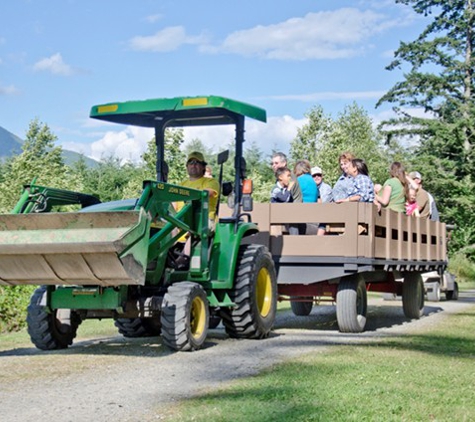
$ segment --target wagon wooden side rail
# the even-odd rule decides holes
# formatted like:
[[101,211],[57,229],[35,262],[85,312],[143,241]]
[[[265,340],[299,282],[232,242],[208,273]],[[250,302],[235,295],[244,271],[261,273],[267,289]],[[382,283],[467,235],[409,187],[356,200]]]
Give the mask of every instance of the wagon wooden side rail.
[[[358,332],[363,330],[366,319],[366,291],[373,291],[402,294],[404,312],[410,319],[422,316],[424,304],[424,290],[421,274],[430,271],[438,271],[441,275],[447,266],[446,243],[446,226],[442,223],[419,218],[409,217],[404,214],[384,209],[378,212],[375,205],[366,203],[320,204],[262,204],[255,204],[250,217],[258,226],[259,232],[247,241],[266,245],[271,252],[276,266],[279,298],[291,300],[292,308],[297,315],[305,315],[310,312],[312,304],[324,300],[336,301],[339,327],[341,331]],[[288,226],[299,226],[303,234],[290,236]],[[327,231],[323,237],[316,234],[319,225]],[[219,216],[225,216],[229,211],[223,209]]]

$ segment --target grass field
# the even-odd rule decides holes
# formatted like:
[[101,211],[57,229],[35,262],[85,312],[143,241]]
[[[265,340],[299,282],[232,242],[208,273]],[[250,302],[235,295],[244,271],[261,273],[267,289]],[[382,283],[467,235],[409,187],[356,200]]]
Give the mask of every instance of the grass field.
[[442,323],[429,332],[378,340],[362,345],[332,347],[330,352],[311,354],[284,364],[278,365],[256,376],[238,381],[192,400],[185,401],[168,412],[167,420],[188,421],[368,421],[475,421],[475,306],[460,314],[448,315]]
[[[332,346],[328,351],[311,354],[274,367],[253,377],[242,379],[210,391],[205,395],[179,403],[160,417],[172,421],[244,421],[249,422],[284,421],[475,421],[475,306],[466,308],[463,313],[449,314],[429,332],[425,331],[404,336],[376,339],[368,343],[351,346]],[[78,333],[78,339],[113,336],[118,334],[111,320],[97,321],[84,321]],[[0,351],[21,347],[32,347],[26,331],[0,336]],[[464,284],[462,288],[475,288],[473,284]]]

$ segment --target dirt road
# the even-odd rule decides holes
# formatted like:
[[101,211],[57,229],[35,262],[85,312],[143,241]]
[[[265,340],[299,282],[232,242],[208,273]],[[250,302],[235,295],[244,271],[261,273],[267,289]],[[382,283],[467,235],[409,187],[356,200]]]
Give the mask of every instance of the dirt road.
[[425,315],[419,320],[410,322],[403,316],[401,301],[384,301],[379,298],[370,298],[367,331],[361,334],[343,334],[338,332],[334,305],[324,305],[314,308],[310,317],[295,317],[289,312],[279,313],[275,330],[269,339],[257,341],[228,339],[222,327],[212,331],[204,349],[194,353],[174,353],[165,349],[158,339],[125,339],[120,336],[79,341],[69,349],[56,352],[42,352],[30,347],[0,351],[0,405],[1,419],[10,422],[118,421],[161,420],[160,409],[166,410],[173,403],[234,379],[257,373],[264,368],[302,354],[322,352],[335,345],[371,341],[381,337],[424,331],[436,324],[449,314],[462,311],[466,307],[475,305],[475,291],[461,294],[460,301],[426,302]]

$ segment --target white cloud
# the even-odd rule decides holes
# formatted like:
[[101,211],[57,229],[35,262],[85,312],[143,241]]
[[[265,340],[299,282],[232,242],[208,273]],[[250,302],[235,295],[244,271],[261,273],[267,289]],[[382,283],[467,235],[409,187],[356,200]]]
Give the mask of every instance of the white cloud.
[[33,67],[34,71],[47,71],[57,75],[67,76],[71,75],[75,72],[72,67],[64,62],[61,53],[57,53],[49,57],[42,59],[35,63]]
[[[141,155],[146,151],[147,143],[154,137],[153,129],[128,126],[124,129],[119,131],[107,131],[95,136],[99,139],[91,143],[80,143],[66,142],[62,143],[63,148],[80,153],[94,159],[99,160],[113,156],[118,158],[123,162],[129,161],[137,163],[141,160]],[[268,118],[267,124],[250,119],[246,120],[246,131],[244,148],[250,147],[253,142],[266,154],[270,153],[273,148],[288,152],[291,142],[297,134],[297,129],[306,123],[306,119],[296,119],[287,115]],[[184,129],[185,144],[197,138],[214,151],[219,152],[225,149],[233,142],[235,135],[234,126],[230,125],[223,126],[203,127],[192,127]]]
[[163,17],[163,15],[161,14],[153,14],[155,15],[150,15],[145,17],[145,20],[150,23],[154,23],[162,19]]
[[63,148],[77,152],[99,161],[111,157],[119,158],[123,162],[133,162],[137,163],[141,161],[141,156],[147,147],[147,143],[154,137],[153,129],[129,126],[124,129],[119,131],[108,131],[102,134],[100,139],[91,143],[76,143],[66,142],[62,144]]
[[[244,148],[250,147],[252,143],[256,144],[264,153],[270,153],[273,148],[288,151],[291,142],[295,137],[297,133],[297,129],[308,121],[304,118],[299,120],[287,115],[282,116],[269,117],[267,123],[264,123],[250,119],[246,119],[246,127]],[[195,127],[185,128],[185,142],[189,142],[194,139],[198,138],[207,146],[218,152],[227,148],[230,143],[232,143],[235,137],[235,130],[233,125],[227,126],[203,127]]]
[[18,93],[18,92],[17,88],[13,85],[8,85],[10,86],[0,86],[0,95],[12,95]]
[[175,50],[185,44],[199,44],[205,42],[205,38],[203,35],[195,36],[186,35],[186,29],[182,26],[174,26],[165,28],[150,36],[134,36],[128,43],[133,50],[159,52],[167,52]]
[[346,58],[363,54],[367,47],[365,44],[370,37],[397,25],[402,25],[401,21],[394,19],[389,19],[384,15],[370,10],[362,11],[355,8],[343,8],[338,10],[313,13],[309,13],[303,17],[295,17],[279,23],[267,26],[259,25],[253,28],[234,32],[227,36],[220,46],[202,45],[201,50],[207,52],[227,52],[249,57],[258,57],[266,59],[291,60],[326,59]]
[[277,95],[266,97],[266,99],[279,100],[279,101],[286,100],[295,101],[310,102],[328,100],[359,100],[379,98],[383,96],[387,91],[350,91],[348,92],[321,92],[305,94],[299,94]]

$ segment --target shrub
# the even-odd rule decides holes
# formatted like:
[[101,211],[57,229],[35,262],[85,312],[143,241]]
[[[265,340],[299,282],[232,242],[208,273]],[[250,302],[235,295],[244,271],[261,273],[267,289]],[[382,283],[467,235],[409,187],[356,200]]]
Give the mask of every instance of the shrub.
[[0,332],[18,331],[26,326],[26,311],[30,297],[37,286],[0,286]]
[[461,253],[455,253],[451,258],[449,262],[449,271],[456,275],[458,281],[463,282],[471,281],[475,281],[475,265],[465,254]]

